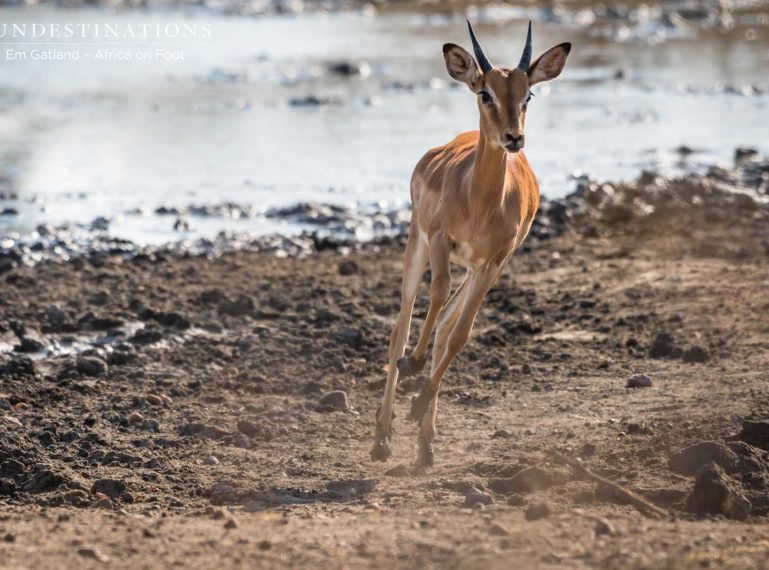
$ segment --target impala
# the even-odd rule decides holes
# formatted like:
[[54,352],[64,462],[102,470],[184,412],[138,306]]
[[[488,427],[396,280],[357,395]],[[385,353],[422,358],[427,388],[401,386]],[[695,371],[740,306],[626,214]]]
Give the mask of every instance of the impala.
[[[513,253],[524,242],[539,204],[539,186],[523,152],[525,119],[533,85],[556,78],[564,68],[572,44],[563,43],[550,49],[532,63],[531,22],[522,56],[515,69],[494,67],[485,55],[468,20],[475,59],[462,47],[450,43],[443,46],[445,64],[450,77],[465,84],[477,96],[481,130],[462,133],[446,145],[429,150],[417,164],[411,179],[412,214],[408,239],[405,251],[400,312],[390,338],[388,376],[383,400],[376,414],[375,441],[370,453],[372,460],[386,461],[390,455],[394,397],[398,379],[418,373],[424,366],[429,342],[435,328],[430,375],[418,394],[412,398],[409,418],[419,424],[417,468],[433,466],[433,440],[439,387],[446,370],[468,340],[480,305]],[[415,299],[428,258],[431,270],[430,304],[419,339],[411,355],[404,357]],[[465,276],[452,295],[450,268],[452,262],[466,267]]]

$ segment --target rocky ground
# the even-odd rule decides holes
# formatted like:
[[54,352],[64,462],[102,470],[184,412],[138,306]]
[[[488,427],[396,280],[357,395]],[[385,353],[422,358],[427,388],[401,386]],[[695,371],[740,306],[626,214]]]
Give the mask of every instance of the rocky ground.
[[[20,258],[4,264],[0,295],[0,566],[12,568],[169,567],[223,567],[696,568],[767,568],[769,557],[769,310],[768,165],[747,152],[738,168],[672,180],[647,173],[632,184],[610,185],[584,180],[569,199],[544,203],[531,238],[487,297],[470,343],[450,369],[441,392],[435,467],[425,474],[411,473],[416,427],[404,421],[410,395],[422,378],[399,387],[393,457],[387,465],[369,463],[373,417],[383,390],[388,336],[398,309],[402,236],[352,248],[334,240],[312,242],[313,255],[276,257],[271,251],[240,250],[220,255],[100,250],[67,262],[49,261],[28,267]],[[667,512],[661,519],[643,517],[616,489],[573,470],[551,451],[577,461]],[[427,310],[425,290],[416,307],[416,327]]]

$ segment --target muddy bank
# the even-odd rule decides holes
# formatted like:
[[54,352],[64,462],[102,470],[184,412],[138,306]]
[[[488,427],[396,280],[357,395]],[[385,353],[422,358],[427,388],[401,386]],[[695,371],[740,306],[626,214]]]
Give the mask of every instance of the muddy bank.
[[[360,249],[367,242],[386,244],[408,232],[410,213],[408,208],[384,210],[318,203],[301,203],[291,206],[265,210],[253,205],[228,202],[223,204],[193,205],[182,208],[162,206],[150,213],[139,210],[126,211],[127,216],[154,216],[162,223],[174,228],[178,240],[161,247],[142,246],[110,234],[111,218],[99,217],[86,224],[41,225],[29,235],[6,237],[0,241],[0,274],[22,265],[33,265],[45,261],[67,261],[79,258],[96,265],[114,255],[125,259],[160,259],[184,255],[210,257],[245,249],[283,256],[305,256],[321,250]],[[632,229],[642,234],[656,231],[672,223],[695,231],[714,222],[725,224],[745,223],[746,217],[759,231],[769,204],[769,160],[762,158],[754,148],[736,148],[733,168],[692,164],[688,175],[673,177],[646,170],[635,181],[628,183],[601,182],[584,175],[575,178],[575,190],[564,198],[542,201],[527,246],[555,237],[574,234],[591,237]],[[221,232],[213,239],[185,239],[185,234],[197,224],[212,219],[247,219],[269,220],[290,228],[307,228],[297,235],[273,235],[254,237],[245,233]],[[705,240],[701,247],[731,247]],[[695,151],[682,146],[678,151],[684,158]]]
[[[100,252],[69,261],[11,265],[0,278],[0,497],[5,564],[71,567],[87,564],[203,566],[215,556],[232,566],[412,567],[421,564],[505,567],[512,555],[524,567],[683,568],[707,565],[757,569],[766,557],[754,538],[765,534],[769,509],[769,402],[765,388],[769,265],[767,248],[766,163],[755,157],[731,169],[674,180],[645,175],[632,184],[600,184],[585,180],[571,197],[544,206],[531,238],[487,297],[468,347],[451,367],[441,391],[435,469],[424,474],[410,473],[416,428],[404,420],[410,394],[424,378],[401,384],[398,392],[393,456],[387,466],[368,462],[372,422],[384,386],[387,339],[398,310],[402,234],[350,248],[307,246],[312,255],[296,256],[244,249],[221,254]],[[547,454],[553,448],[671,513],[668,521],[645,520],[611,489],[583,478]],[[415,307],[415,327],[420,326],[428,305],[424,293]]]

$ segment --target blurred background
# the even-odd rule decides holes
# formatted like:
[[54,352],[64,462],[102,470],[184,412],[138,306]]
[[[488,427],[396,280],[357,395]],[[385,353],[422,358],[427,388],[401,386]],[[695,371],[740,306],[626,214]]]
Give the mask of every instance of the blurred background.
[[533,20],[535,56],[561,41],[575,44],[564,74],[554,83],[538,86],[528,114],[526,151],[547,197],[560,197],[574,189],[574,179],[586,176],[611,180],[634,178],[645,169],[669,173],[731,161],[738,145],[769,152],[769,2],[756,0],[682,0],[656,2],[597,3],[577,1],[468,3],[448,2],[214,0],[197,2],[71,2],[31,4],[12,2],[0,6],[0,237],[5,243],[67,224],[148,245],[214,235],[224,230],[254,234],[299,232],[307,226],[293,218],[275,215],[303,202],[339,205],[361,212],[392,211],[407,208],[409,175],[423,152],[478,124],[475,97],[446,75],[440,47],[447,41],[469,46],[464,18],[471,18],[487,53],[495,64],[513,66],[519,59],[528,20]]

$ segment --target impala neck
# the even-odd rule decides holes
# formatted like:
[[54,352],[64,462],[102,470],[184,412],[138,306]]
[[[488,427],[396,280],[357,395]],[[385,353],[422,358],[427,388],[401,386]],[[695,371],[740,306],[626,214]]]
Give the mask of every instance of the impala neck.
[[476,148],[471,185],[471,193],[474,198],[474,202],[481,199],[484,203],[500,201],[504,193],[507,170],[507,152],[498,145],[492,145],[487,139],[482,129],[481,130]]

